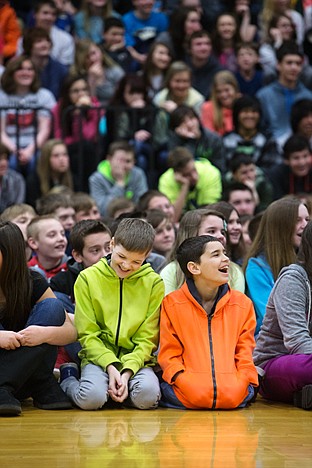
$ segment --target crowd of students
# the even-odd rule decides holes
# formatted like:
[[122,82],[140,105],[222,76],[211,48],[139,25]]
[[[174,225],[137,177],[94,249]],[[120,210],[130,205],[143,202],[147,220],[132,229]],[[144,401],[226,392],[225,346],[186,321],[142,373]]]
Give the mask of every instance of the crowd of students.
[[0,414],[20,415],[22,400],[31,396],[39,409],[99,409],[107,404],[147,409],[159,407],[199,409],[242,408],[255,401],[258,391],[264,397],[312,410],[311,229],[312,139],[312,55],[309,49],[309,6],[276,0],[221,2],[190,0],[159,2],[152,0],[115,1],[109,0],[56,1],[40,0],[27,8],[21,1],[0,1],[0,54],[2,58],[0,97],[1,131],[0,160]]

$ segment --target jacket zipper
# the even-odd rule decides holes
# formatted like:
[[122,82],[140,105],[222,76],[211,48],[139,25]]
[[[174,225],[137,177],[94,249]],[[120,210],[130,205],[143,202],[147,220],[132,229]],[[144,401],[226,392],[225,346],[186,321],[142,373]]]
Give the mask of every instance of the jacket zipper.
[[215,373],[214,355],[213,352],[213,343],[211,329],[211,321],[213,317],[213,315],[208,317],[208,332],[209,342],[211,361],[212,372],[213,390],[213,400],[212,409],[215,409],[216,405],[217,393],[217,389]]
[[120,282],[119,297],[120,301],[119,308],[119,312],[117,328],[116,334],[115,345],[118,346],[117,358],[118,357],[119,357],[120,350],[119,346],[118,345],[120,329],[121,324],[122,312],[122,294],[123,280],[121,279],[119,280]]

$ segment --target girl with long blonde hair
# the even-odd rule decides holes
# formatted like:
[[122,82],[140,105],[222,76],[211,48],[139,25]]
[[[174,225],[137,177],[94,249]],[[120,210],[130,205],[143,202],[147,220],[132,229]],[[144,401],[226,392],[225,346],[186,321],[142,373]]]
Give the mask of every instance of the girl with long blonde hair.
[[235,100],[240,96],[239,85],[233,73],[227,70],[223,70],[215,74],[213,81],[211,96],[211,99],[203,104],[201,108],[201,122],[204,127],[221,135],[233,130],[233,105]]

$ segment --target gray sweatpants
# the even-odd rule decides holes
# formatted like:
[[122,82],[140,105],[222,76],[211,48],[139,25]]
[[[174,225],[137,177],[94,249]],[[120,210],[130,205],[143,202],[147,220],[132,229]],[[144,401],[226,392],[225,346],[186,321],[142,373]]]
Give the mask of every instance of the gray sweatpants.
[[[82,368],[81,377],[79,381],[74,377],[70,377],[64,380],[60,385],[63,390],[78,407],[85,410],[94,410],[102,408],[109,398],[108,391],[109,378],[107,373],[100,367],[93,364],[88,364]],[[128,384],[129,396],[127,401],[130,405],[139,409],[152,409],[157,407],[160,397],[160,388],[158,379],[152,368],[142,368],[130,379]]]

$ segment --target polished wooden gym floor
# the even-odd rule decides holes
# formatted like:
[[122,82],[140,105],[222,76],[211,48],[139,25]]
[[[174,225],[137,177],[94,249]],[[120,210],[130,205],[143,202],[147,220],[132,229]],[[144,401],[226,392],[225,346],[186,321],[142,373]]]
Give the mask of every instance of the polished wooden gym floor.
[[249,467],[260,468],[274,467],[294,468],[312,468],[312,412],[299,409],[286,405],[260,400],[249,408],[232,411],[183,411],[164,409],[145,411],[122,409],[107,409],[93,412],[77,410],[59,411],[44,411],[34,408],[29,400],[23,406],[23,414],[18,417],[1,417],[0,422],[0,468],[33,467],[74,467],[95,468],[99,467],[132,468],[184,467],[189,468]]
[[145,411],[122,409],[106,409],[94,412],[87,412],[79,410],[59,411],[43,411],[34,408],[30,401],[23,405],[23,414],[18,417],[1,417],[0,422],[0,468],[72,467],[95,468],[99,467],[130,468],[165,468],[176,467],[195,468],[244,467],[265,468],[269,467],[298,468],[312,468],[312,412],[259,399],[257,403],[246,409],[231,411],[183,411],[164,409]]

